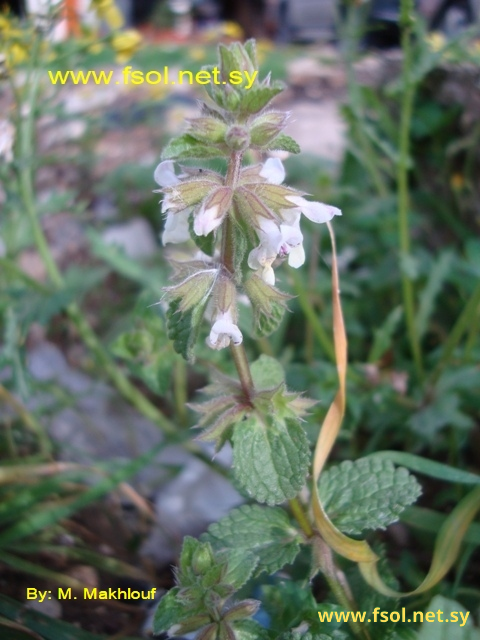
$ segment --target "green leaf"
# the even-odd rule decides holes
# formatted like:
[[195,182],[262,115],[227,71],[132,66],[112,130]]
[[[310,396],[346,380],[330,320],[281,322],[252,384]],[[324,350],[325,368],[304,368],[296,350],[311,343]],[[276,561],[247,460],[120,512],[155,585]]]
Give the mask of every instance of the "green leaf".
[[251,366],[251,372],[254,382],[255,390],[262,390],[271,389],[277,387],[284,382],[284,370],[280,363],[274,358],[262,354]]
[[468,472],[412,454],[406,452],[394,451],[381,451],[369,455],[364,459],[387,461],[404,466],[412,471],[448,482],[469,485],[480,485],[480,475],[475,474]]
[[258,560],[256,571],[257,575],[264,571],[271,574],[281,569],[284,565],[292,563],[299,552],[302,539],[299,533],[291,524],[287,515],[283,509],[279,508],[263,507],[259,505],[245,505],[230,512],[228,516],[210,526],[207,533],[201,538],[210,542],[215,551],[226,548],[235,549],[243,554],[252,553]]
[[298,154],[301,152],[301,148],[295,140],[289,136],[285,134],[281,134],[272,141],[266,147],[270,150],[274,150],[278,151],[280,150],[289,152],[294,154]]
[[295,497],[304,485],[309,466],[309,444],[305,433],[300,424],[294,421],[281,421],[273,417],[269,417],[269,423],[263,422],[257,415],[253,415],[235,426],[233,434],[233,451],[235,476],[248,494],[260,502],[274,505]]
[[179,311],[181,299],[172,300],[166,313],[167,319],[167,332],[169,339],[173,341],[173,345],[176,352],[183,356],[186,360],[191,361],[193,358],[193,351],[197,340],[208,299],[204,303],[183,312]]
[[419,339],[423,337],[428,327],[428,321],[433,312],[435,300],[451,271],[452,262],[454,257],[454,253],[450,251],[445,251],[440,256],[431,269],[429,275],[427,282],[419,297],[419,306],[415,322]]
[[[430,603],[429,609],[425,612],[422,625],[418,633],[418,640],[480,640],[480,630],[473,628],[473,621],[471,615],[460,603],[446,598],[440,595],[436,595]],[[442,621],[437,617],[441,615]],[[429,615],[430,620],[425,616]]]
[[240,111],[247,114],[254,114],[264,109],[273,98],[284,90],[284,85],[280,82],[275,82],[268,86],[256,87],[254,86],[245,93],[241,100],[239,108]]
[[398,520],[402,511],[416,500],[421,492],[420,486],[414,477],[404,468],[395,468],[392,462],[366,458],[354,462],[346,461],[322,473],[319,484],[320,497],[325,509],[333,523],[343,532],[358,535],[366,529],[381,529]]
[[253,574],[258,564],[258,559],[254,554],[245,549],[235,548],[234,547],[222,550],[217,553],[216,557],[220,562],[225,561],[227,566],[226,570],[222,576],[222,584],[231,585],[236,590],[240,589],[250,578]]
[[232,624],[231,626],[234,631],[236,640],[268,640],[270,636],[265,629],[258,623],[253,620],[242,620]]
[[163,632],[167,632],[173,626],[187,619],[191,616],[190,610],[186,607],[184,603],[179,600],[178,595],[180,590],[177,586],[168,591],[160,602],[155,612],[153,623],[153,630],[155,634],[159,634]]
[[164,149],[161,156],[162,160],[167,160],[172,159],[181,160],[195,158],[213,158],[222,157],[228,155],[228,149],[225,147],[207,145],[189,134],[185,134],[176,138],[172,139]]

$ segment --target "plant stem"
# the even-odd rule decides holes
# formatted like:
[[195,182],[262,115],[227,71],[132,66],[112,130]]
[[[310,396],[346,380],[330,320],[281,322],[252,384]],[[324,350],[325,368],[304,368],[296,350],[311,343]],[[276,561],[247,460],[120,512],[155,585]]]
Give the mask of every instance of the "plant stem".
[[399,155],[397,165],[398,221],[398,226],[400,257],[400,267],[402,286],[403,304],[405,312],[408,336],[418,378],[422,380],[424,375],[420,343],[415,322],[415,306],[413,282],[406,270],[405,264],[411,257],[409,225],[409,211],[410,203],[408,179],[409,175],[410,133],[412,114],[416,85],[411,77],[412,55],[412,24],[413,0],[401,0],[401,43],[403,54],[403,66],[402,70],[403,90],[401,105],[399,142]]
[[360,13],[359,9],[360,5],[354,2],[347,2],[347,17],[346,22],[338,15],[337,22],[341,31],[341,40],[344,45],[344,61],[346,69],[349,102],[353,118],[352,133],[355,138],[361,153],[356,154],[368,172],[379,196],[385,198],[389,192],[386,181],[377,164],[375,151],[366,133],[364,124],[366,120],[364,102],[360,86],[355,77],[354,65],[357,55],[359,36],[363,27],[359,18]]
[[308,539],[314,535],[314,531],[307,517],[301,504],[297,498],[292,498],[294,499],[289,500],[289,505],[292,512],[295,518],[299,524]]
[[[238,374],[241,385],[246,399],[250,401],[254,389],[254,385],[244,345],[242,344],[236,346],[231,344],[230,349]],[[232,223],[228,213],[222,225],[222,232],[221,263],[228,272],[233,275],[235,270],[234,265],[234,232]],[[243,152],[233,152],[230,158],[225,179],[225,185],[234,189],[237,183],[242,161]]]
[[[315,559],[324,575],[328,584],[339,604],[348,611],[357,612],[358,608],[345,575],[336,565],[332,550],[320,536],[317,536],[314,541],[314,549]],[[361,623],[355,621],[349,616],[348,622],[352,630],[356,637],[366,640],[370,640],[370,635],[366,627]]]
[[476,326],[476,317],[480,304],[480,281],[472,293],[469,299],[443,346],[442,355],[438,364],[432,377],[434,383],[436,382],[444,368],[447,364],[464,333],[468,328]]
[[184,427],[187,425],[187,409],[186,405],[187,401],[187,369],[185,360],[179,356],[174,363],[173,380],[173,389],[175,410],[177,419],[180,425]]
[[1,384],[0,385],[0,401],[11,406],[25,424],[38,438],[40,449],[44,457],[51,458],[51,449],[52,449],[50,441],[45,432],[44,428],[28,410],[24,407],[22,403]]

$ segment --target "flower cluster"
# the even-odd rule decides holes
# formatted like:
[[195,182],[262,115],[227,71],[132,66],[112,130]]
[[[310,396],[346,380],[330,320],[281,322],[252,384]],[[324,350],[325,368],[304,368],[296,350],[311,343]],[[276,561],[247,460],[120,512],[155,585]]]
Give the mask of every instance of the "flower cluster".
[[[162,244],[191,242],[201,251],[218,276],[215,286],[195,283],[206,294],[198,302],[212,321],[208,345],[217,349],[240,344],[243,338],[237,323],[237,300],[239,292],[247,295],[253,310],[256,335],[266,335],[277,326],[283,314],[287,296],[275,287],[275,268],[285,260],[293,268],[299,267],[306,261],[300,222],[302,214],[312,222],[325,223],[342,212],[335,207],[305,199],[305,194],[284,184],[285,170],[279,158],[271,157],[261,164],[247,165],[242,162],[248,148],[261,152],[277,149],[298,153],[298,145],[282,132],[287,123],[288,114],[265,109],[281,88],[267,78],[248,88],[229,85],[227,79],[221,92],[213,83],[208,93],[216,106],[201,105],[201,115],[187,122],[186,133],[170,143],[163,153],[164,160],[156,168],[154,177],[163,195],[162,212],[165,216]],[[231,69],[248,70],[252,74],[257,68],[253,43],[237,44],[220,48],[220,77],[228,79]],[[213,170],[180,165],[177,171],[173,161],[191,157],[204,158],[227,157],[228,169],[225,176]],[[186,277],[167,290],[177,314],[187,312],[184,301],[186,283],[195,269],[195,260],[186,266]],[[182,315],[182,322],[194,321]],[[188,313],[193,315],[192,307],[188,307]]]

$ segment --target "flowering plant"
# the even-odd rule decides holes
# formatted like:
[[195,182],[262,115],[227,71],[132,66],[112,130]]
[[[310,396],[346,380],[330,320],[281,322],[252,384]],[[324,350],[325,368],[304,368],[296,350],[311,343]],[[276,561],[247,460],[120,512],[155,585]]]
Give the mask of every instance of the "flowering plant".
[[[165,216],[163,245],[185,243],[185,252],[171,256],[175,282],[166,289],[168,334],[178,352],[192,361],[204,318],[211,322],[207,345],[217,350],[229,347],[240,380],[218,374],[205,391],[211,398],[192,407],[200,414],[198,441],[215,443],[216,452],[228,441],[233,448],[233,469],[236,485],[253,504],[244,505],[210,528],[201,540],[185,539],[176,576],[177,586],[164,597],[156,612],[154,631],[180,634],[196,631],[195,640],[246,640],[253,639],[304,640],[351,637],[348,632],[318,622],[316,609],[333,605],[319,605],[307,594],[285,629],[266,629],[257,616],[261,602],[239,598],[236,592],[265,572],[273,575],[294,561],[303,548],[308,551],[307,579],[321,572],[340,605],[346,610],[356,610],[356,596],[335,560],[335,553],[354,562],[378,598],[404,596],[385,583],[377,570],[378,556],[366,542],[346,535],[360,536],[365,529],[380,529],[397,520],[404,508],[416,500],[421,491],[417,480],[404,468],[394,467],[395,459],[377,454],[325,471],[324,466],[340,429],[346,400],[346,340],[341,309],[333,232],[330,222],[341,213],[336,207],[307,199],[305,194],[285,185],[285,170],[278,156],[256,163],[259,154],[274,151],[300,152],[297,143],[283,132],[289,116],[272,108],[270,103],[282,89],[281,83],[257,79],[252,88],[228,84],[230,70],[258,71],[254,42],[219,47],[220,86],[213,84],[207,89],[212,102],[200,104],[200,116],[189,121],[185,133],[168,144],[154,175],[163,195],[162,211]],[[282,365],[265,354],[249,365],[239,310],[241,303],[252,309],[253,337],[267,336],[279,326],[290,296],[276,287],[276,271],[284,261],[296,269],[305,262],[301,224],[302,214],[313,223],[328,224],[333,246],[332,277],[334,340],[339,386],[317,440],[310,474],[310,444],[304,428],[305,417],[314,402],[287,389]],[[446,574],[457,552],[434,562],[430,572],[415,593],[426,591]],[[455,526],[472,518],[475,509],[455,511],[444,525],[437,544],[445,545]],[[208,168],[181,164],[183,160],[226,158],[225,175]],[[371,639],[370,625],[351,620],[352,635]],[[265,591],[271,601],[293,593],[277,586]]]

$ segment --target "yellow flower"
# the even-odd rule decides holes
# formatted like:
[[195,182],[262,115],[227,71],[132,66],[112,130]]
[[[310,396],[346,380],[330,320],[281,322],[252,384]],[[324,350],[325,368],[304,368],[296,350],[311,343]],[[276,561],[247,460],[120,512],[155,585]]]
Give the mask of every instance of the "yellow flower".
[[205,49],[202,47],[193,47],[189,52],[190,58],[195,61],[201,61],[205,59],[206,55]]
[[142,36],[137,30],[131,29],[130,29],[112,34],[111,43],[113,48],[117,54],[116,58],[119,63],[127,62],[133,54],[137,51],[142,41]]
[[7,48],[6,54],[7,66],[11,67],[21,63],[28,59],[28,51],[24,46],[14,43]]
[[124,23],[124,19],[122,14],[113,0],[92,0],[91,6],[95,11],[100,19],[106,22],[112,30],[117,30],[123,27]]
[[222,30],[225,35],[236,40],[240,40],[244,38],[244,34],[243,30],[238,23],[231,21],[227,21],[222,24],[223,28]]
[[463,175],[459,173],[453,173],[450,179],[450,184],[453,190],[457,191],[462,189],[463,188],[465,184],[465,180]]
[[446,42],[445,37],[442,33],[434,31],[426,37],[426,41],[429,46],[434,52],[438,52],[444,47]]

